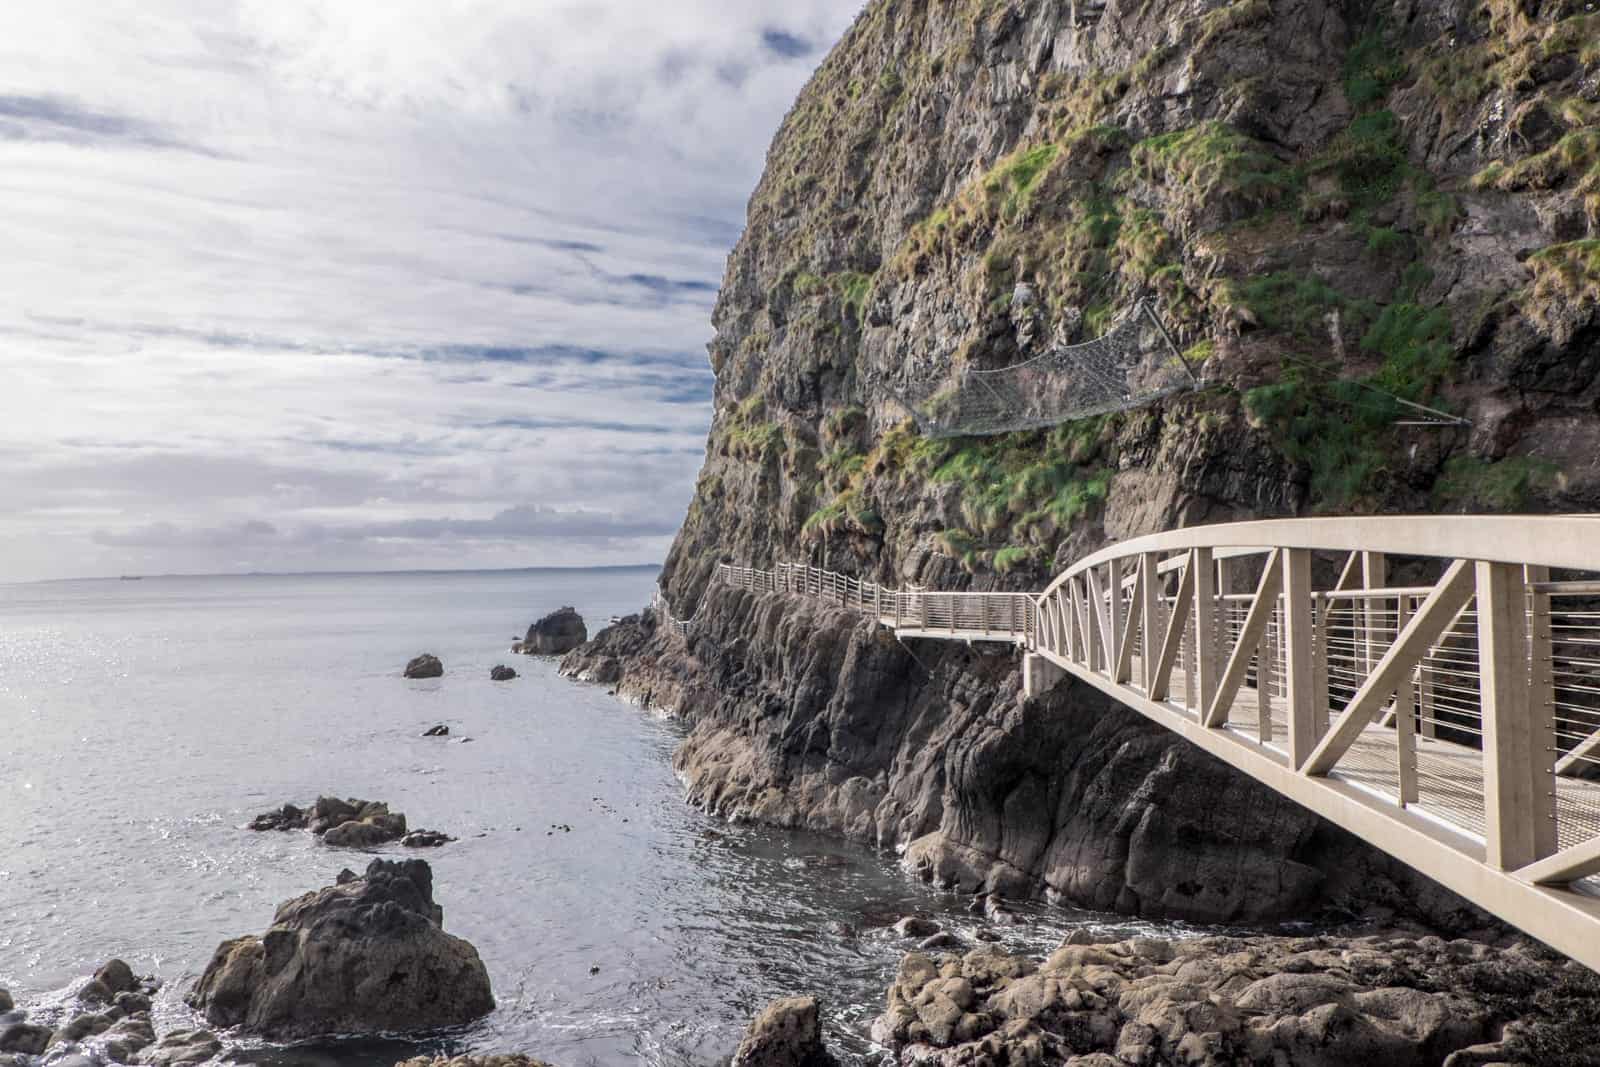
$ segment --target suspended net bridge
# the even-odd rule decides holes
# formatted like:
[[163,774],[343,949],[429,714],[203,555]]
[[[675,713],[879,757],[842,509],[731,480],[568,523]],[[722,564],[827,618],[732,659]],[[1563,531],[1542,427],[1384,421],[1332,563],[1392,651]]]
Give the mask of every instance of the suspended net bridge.
[[1014,644],[1023,652],[1024,686],[1032,697],[1069,674],[1397,858],[1482,908],[1589,966],[1600,970],[1600,517],[1451,516],[1282,520],[1199,527],[1143,537],[1105,548],[1064,571],[1041,594],[905,591],[802,565],[763,570],[723,565],[717,580],[752,592],[802,595],[862,612],[900,637]]

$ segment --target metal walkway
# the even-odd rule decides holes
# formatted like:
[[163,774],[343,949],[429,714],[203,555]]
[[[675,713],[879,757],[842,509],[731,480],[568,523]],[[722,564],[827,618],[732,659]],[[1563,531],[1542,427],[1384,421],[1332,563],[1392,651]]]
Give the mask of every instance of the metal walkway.
[[1039,595],[894,590],[815,568],[785,565],[770,571],[722,566],[719,580],[743,589],[804,594],[865,612],[904,638],[1006,642],[1023,649],[1025,688],[1035,696],[1068,672],[1591,968],[1600,970],[1600,780],[1600,701],[1600,516],[1452,516],[1281,520],[1200,527],[1145,537],[1112,546],[1077,563]]

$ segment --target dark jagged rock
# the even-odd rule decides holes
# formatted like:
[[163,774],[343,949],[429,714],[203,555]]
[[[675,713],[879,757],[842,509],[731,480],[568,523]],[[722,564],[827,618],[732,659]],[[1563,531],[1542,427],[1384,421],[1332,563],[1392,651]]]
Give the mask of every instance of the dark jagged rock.
[[221,944],[188,1000],[214,1026],[235,1027],[278,1040],[341,1033],[421,1030],[463,1023],[484,1015],[494,1007],[488,975],[474,947],[442,931],[443,910],[433,901],[431,870],[423,860],[373,861],[361,878],[304,895],[281,905],[265,935],[243,937]]
[[403,677],[410,679],[424,679],[441,677],[444,672],[443,664],[435,655],[425,653],[409,661],[404,670]]
[[753,1020],[732,1059],[731,1067],[828,1067],[836,1061],[825,1051],[821,1036],[819,1004],[815,997],[803,996],[782,999],[772,1002]]
[[558,609],[533,624],[529,629],[523,643],[523,652],[532,655],[562,655],[583,644],[588,639],[587,630],[582,618],[573,607],[567,606]]
[[449,732],[449,726],[440,724],[427,729],[422,736],[427,737],[439,737],[448,736]]
[[442,832],[427,830],[417,830],[408,833],[399,841],[403,846],[413,848],[425,848],[438,847],[457,840]]
[[985,946],[961,956],[907,955],[888,994],[887,1011],[872,1024],[873,1040],[899,1051],[902,1059],[937,1067],[982,1063],[1189,1064],[1199,1067],[1288,1064],[1304,1067],[1340,1067],[1353,1063],[1470,1065],[1492,1063],[1556,1066],[1590,1064],[1600,1031],[1600,976],[1525,942],[1498,948],[1472,941],[1378,934],[1346,937],[1217,937],[1175,942],[1141,937],[1107,944],[1077,935],[1041,963]]
[[308,825],[309,813],[295,805],[286,803],[279,809],[256,816],[249,824],[249,828],[256,831],[284,831],[296,829],[304,829]]
[[491,669],[490,676],[492,681],[507,681],[516,679],[518,675],[514,669],[504,665],[498,665]]

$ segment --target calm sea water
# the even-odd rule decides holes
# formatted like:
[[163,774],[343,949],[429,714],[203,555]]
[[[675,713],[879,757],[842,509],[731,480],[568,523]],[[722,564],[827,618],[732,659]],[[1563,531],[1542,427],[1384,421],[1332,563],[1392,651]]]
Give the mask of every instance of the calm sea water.
[[[499,1006],[485,1021],[419,1041],[354,1040],[282,1049],[230,1038],[229,1057],[271,1063],[387,1064],[420,1051],[527,1051],[561,1064],[710,1063],[731,1052],[750,1017],[772,997],[807,992],[823,997],[834,1042],[857,1059],[872,1054],[865,1035],[905,945],[884,928],[904,913],[928,914],[970,934],[979,923],[954,899],[910,881],[888,856],[817,836],[722,824],[684,805],[669,762],[680,728],[557,675],[554,663],[504,651],[534,617],[573,603],[594,628],[647,602],[656,572],[636,570],[154,579],[0,586],[0,984],[43,1020],[62,1013],[71,988],[111,955],[167,980],[157,1005],[158,1030],[197,1024],[181,997],[222,939],[265,930],[279,901],[331,883],[341,867],[363,868],[369,856],[320,846],[307,833],[255,834],[240,828],[255,812],[326,793],[386,800],[414,826],[444,830],[462,840],[428,853],[448,930],[473,942],[488,965]],[[1043,949],[1096,916],[1027,910],[1028,924],[1002,930],[1011,946]],[[403,663],[422,650],[440,655],[448,673],[440,680],[403,681]],[[525,675],[512,683],[490,683],[488,669],[505,661]],[[451,727],[448,740],[419,736],[436,722]],[[394,845],[375,854],[416,854]]]

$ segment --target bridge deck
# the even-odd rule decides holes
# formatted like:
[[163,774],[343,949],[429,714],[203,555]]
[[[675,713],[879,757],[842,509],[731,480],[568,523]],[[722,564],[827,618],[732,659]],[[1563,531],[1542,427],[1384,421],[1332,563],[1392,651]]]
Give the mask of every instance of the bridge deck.
[[[1441,738],[1416,736],[1417,801],[1407,805],[1411,811],[1438,819],[1444,826],[1470,834],[1481,844],[1487,830],[1482,768],[1483,754],[1479,749]],[[1379,722],[1365,728],[1329,777],[1350,783],[1398,806],[1401,784],[1396,728]],[[1288,709],[1286,700],[1276,692],[1269,697],[1270,723],[1267,741],[1261,741],[1259,689],[1243,684],[1231,707],[1222,730],[1244,741],[1287,768]],[[1556,791],[1558,847],[1571,847],[1600,835],[1600,781],[1560,778]],[[1199,726],[1199,715],[1179,702],[1161,702],[1169,712]],[[1188,693],[1191,679],[1180,666],[1173,669],[1172,693]],[[1600,891],[1600,876],[1573,883]],[[1141,657],[1133,656],[1134,677],[1140,677]]]

